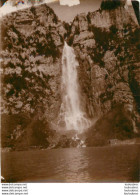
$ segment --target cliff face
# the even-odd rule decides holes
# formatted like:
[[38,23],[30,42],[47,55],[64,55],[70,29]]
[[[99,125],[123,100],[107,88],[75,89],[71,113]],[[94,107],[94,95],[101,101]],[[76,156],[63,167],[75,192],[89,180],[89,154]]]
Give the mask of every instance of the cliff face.
[[4,80],[3,92],[4,92],[3,96],[6,101],[6,105],[7,111],[12,113],[27,112],[30,114],[35,114],[39,112],[45,113],[49,118],[57,114],[60,104],[60,74],[61,54],[63,46],[63,41],[66,31],[63,26],[63,25],[58,19],[54,12],[46,5],[42,5],[37,7],[34,7],[13,13],[3,18],[2,25],[2,29],[3,49],[2,56],[4,59],[4,75],[3,82]]
[[[140,32],[138,26],[126,9],[122,6],[119,6],[114,9],[102,9],[88,15],[82,14],[78,15],[74,20],[71,27],[69,42],[74,48],[79,62],[80,62],[79,73],[79,81],[81,84],[81,88],[83,96],[83,102],[89,115],[103,121],[101,126],[98,124],[97,130],[105,128],[105,122],[114,123],[114,126],[107,127],[112,131],[118,129],[124,131],[131,131],[138,132],[140,123],[139,97],[140,77],[138,76],[140,72],[140,61],[139,56],[140,42],[139,38]],[[122,120],[127,121],[124,125]],[[112,117],[109,115],[112,111]],[[114,111],[117,114],[114,116]]]
[[[59,20],[51,8],[44,4],[37,7],[28,8],[8,15],[2,18],[1,24],[2,34],[2,49],[1,56],[3,59],[2,65],[3,69],[2,82],[3,113],[2,118],[2,146],[14,146],[17,140],[23,139],[18,143],[23,142],[23,145],[32,145],[48,143],[47,138],[49,135],[49,127],[46,123],[51,121],[56,122],[54,121],[57,117],[60,109],[61,102],[60,98],[61,60],[64,38],[66,31],[63,25]],[[35,130],[35,126],[39,126],[37,130]],[[41,123],[43,128],[39,127]],[[44,118],[47,122],[43,122]]]
[[[55,123],[60,110],[61,100],[60,81],[61,83],[61,63],[64,38],[67,38],[67,42],[73,47],[80,65],[78,68],[78,74],[82,97],[82,103],[89,117],[97,120],[96,124],[90,130],[90,137],[100,137],[104,134],[108,134],[108,140],[115,137],[123,139],[123,135],[130,138],[139,132],[140,120],[140,101],[139,97],[140,91],[140,61],[139,52],[140,46],[139,33],[139,27],[123,5],[118,6],[112,9],[107,9],[104,6],[99,10],[93,13],[81,14],[75,17],[71,26],[63,24],[57,17],[53,11],[46,5],[30,8],[16,12],[2,18],[2,50],[1,55],[3,59],[2,65],[4,70],[2,79],[3,81],[2,91],[3,97],[4,119],[2,119],[3,127],[9,136],[8,140],[20,139],[24,135],[23,139],[34,136],[37,141],[39,134],[42,141],[36,143],[40,144],[52,136],[51,130],[48,132],[50,121]],[[40,124],[44,124],[44,130],[40,128],[34,131],[38,119]],[[11,119],[5,119],[5,115],[12,115]],[[36,141],[30,141],[31,143],[35,145]],[[46,122],[40,122],[45,119]],[[7,128],[6,123],[9,124]]]

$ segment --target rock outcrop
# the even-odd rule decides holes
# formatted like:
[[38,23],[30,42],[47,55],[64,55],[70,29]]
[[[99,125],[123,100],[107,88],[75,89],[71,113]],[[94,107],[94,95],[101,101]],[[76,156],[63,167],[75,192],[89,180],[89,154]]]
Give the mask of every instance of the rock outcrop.
[[[87,112],[91,118],[98,118],[100,122],[106,118],[106,120],[110,120],[110,123],[114,123],[114,126],[107,127],[113,132],[115,128],[123,131],[128,131],[138,133],[140,125],[140,115],[139,108],[140,96],[139,87],[140,77],[138,76],[140,73],[140,60],[139,56],[140,42],[139,38],[140,32],[138,25],[125,8],[123,4],[112,9],[101,9],[93,13],[83,14],[76,16],[72,24],[70,33],[69,44],[74,47],[77,58],[80,64],[79,71],[79,81],[81,86],[83,101],[83,105],[85,105]],[[92,129],[101,129],[105,128],[105,121],[101,126],[97,121],[98,127]],[[120,108],[116,117],[120,117],[116,119],[114,115],[115,108],[121,107]],[[128,124],[122,125],[121,112],[123,120]],[[112,111],[112,118],[110,115]]]
[[[27,112],[31,114],[35,114],[42,111],[51,119],[52,112],[55,119],[54,115],[58,112],[60,104],[60,77],[61,71],[60,67],[64,36],[66,31],[62,23],[58,19],[54,12],[46,4],[39,6],[26,9],[10,14],[2,19],[2,46],[3,50],[2,55],[4,61],[3,66],[4,70],[3,87],[3,97],[6,101],[5,102],[6,104],[4,110],[12,113]],[[44,108],[46,110],[39,110]]]
[[[3,135],[2,139],[5,144],[11,145],[10,140],[15,141],[10,138],[19,139],[19,137],[24,135],[33,136],[31,127],[30,122],[33,121],[39,121],[45,118],[49,123],[53,121],[54,124],[59,112],[61,103],[60,85],[61,75],[61,60],[64,38],[65,34],[67,33],[62,22],[58,18],[55,14],[54,11],[45,4],[39,6],[33,7],[9,14],[3,17],[1,21],[2,37],[2,52],[1,52],[3,72],[2,79],[2,104],[3,110],[2,121]],[[8,137],[6,143],[4,137]],[[26,132],[30,131],[30,133],[24,133]],[[6,125],[7,122],[10,125]],[[19,128],[17,131],[17,125]]]

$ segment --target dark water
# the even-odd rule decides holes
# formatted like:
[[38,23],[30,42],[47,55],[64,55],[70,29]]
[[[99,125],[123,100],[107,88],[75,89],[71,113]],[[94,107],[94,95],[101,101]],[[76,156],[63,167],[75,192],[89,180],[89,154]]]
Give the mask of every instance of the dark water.
[[139,145],[130,145],[128,146],[115,146],[91,148],[74,148],[62,149],[46,150],[28,151],[12,152],[2,153],[2,174],[8,182],[130,182],[134,182],[139,181],[139,174],[140,176],[139,167]]

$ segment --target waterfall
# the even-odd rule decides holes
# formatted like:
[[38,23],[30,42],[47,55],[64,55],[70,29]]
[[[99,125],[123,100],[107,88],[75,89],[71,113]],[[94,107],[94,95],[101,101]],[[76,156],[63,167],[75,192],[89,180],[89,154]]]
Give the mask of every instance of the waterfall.
[[86,118],[86,113],[84,113],[81,109],[81,97],[79,88],[77,72],[77,68],[79,65],[78,60],[77,62],[75,54],[73,48],[67,45],[66,41],[63,49],[62,62],[62,75],[61,86],[62,102],[60,112],[61,118],[63,118],[65,124],[66,130],[76,130],[80,132],[88,128],[91,124],[90,120]]

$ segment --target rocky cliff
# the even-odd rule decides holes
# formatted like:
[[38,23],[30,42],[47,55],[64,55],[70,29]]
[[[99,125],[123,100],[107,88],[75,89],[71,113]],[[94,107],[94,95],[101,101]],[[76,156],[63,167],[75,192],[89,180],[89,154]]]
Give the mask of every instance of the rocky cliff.
[[[3,131],[3,136],[9,136],[3,144],[5,147],[11,139],[14,146],[14,139],[24,143],[28,137],[28,142],[24,145],[35,145],[45,143],[49,144],[49,139],[54,136],[54,132],[50,128],[52,123],[57,123],[56,119],[59,113],[61,102],[60,80],[61,78],[61,62],[64,39],[73,47],[80,65],[78,68],[78,75],[82,96],[82,103],[89,117],[97,122],[89,130],[87,134],[87,145],[92,145],[95,138],[100,141],[106,136],[106,140],[115,138],[122,139],[134,137],[139,134],[140,120],[140,101],[139,97],[140,91],[140,63],[139,51],[140,47],[139,32],[139,27],[134,19],[125,8],[124,4],[115,5],[111,8],[110,5],[102,4],[100,10],[92,13],[76,15],[71,25],[62,23],[55,14],[47,5],[42,5],[19,11],[3,17],[2,24],[2,50],[1,55],[3,59],[2,65],[4,70],[2,79],[3,81],[2,91],[3,97],[3,116],[2,123]],[[39,125],[38,129],[34,128]]]
[[[24,132],[24,130],[29,124],[31,118],[35,120],[45,117],[48,121],[52,121],[57,117],[60,107],[61,102],[60,100],[61,58],[64,38],[66,31],[62,23],[55,14],[51,8],[50,8],[45,4],[37,7],[33,7],[10,14],[2,18],[2,23],[1,27],[2,31],[2,50],[1,55],[3,60],[2,64],[3,70],[2,86],[3,110],[4,115],[14,115],[14,125],[10,125],[9,130],[7,130],[7,126],[5,123],[11,124],[11,120],[8,116],[7,120],[2,118],[3,128],[11,133],[7,136],[11,136],[12,132],[18,132],[16,125],[20,125],[19,132]],[[16,118],[21,118],[18,122]],[[26,117],[29,120],[25,120]]]
[[[60,83],[60,75],[61,53],[63,46],[63,41],[66,31],[63,26],[63,25],[58,19],[53,10],[46,5],[42,5],[37,7],[34,7],[13,13],[3,18],[2,25],[2,50],[3,48],[2,56],[4,61],[3,65],[4,69],[3,88],[3,96],[6,101],[6,107],[8,112],[16,113],[21,112],[29,112],[33,114],[41,110],[45,104],[46,111],[51,118],[50,114],[56,113],[56,107],[59,107],[60,101]],[[54,109],[53,105],[55,105],[55,112],[53,111]],[[48,111],[51,110],[51,113]]]
[[91,129],[93,136],[101,137],[103,133],[108,134],[108,139],[115,138],[113,135],[115,134],[116,138],[120,138],[122,133],[130,137],[132,132],[138,133],[140,129],[140,103],[139,105],[140,99],[140,59],[139,57],[140,41],[139,37],[140,33],[138,25],[134,19],[125,8],[123,4],[111,9],[104,5],[100,10],[93,13],[88,13],[88,15],[82,14],[78,15],[74,20],[71,27],[69,42],[74,48],[79,62],[80,62],[79,73],[79,83],[80,81],[83,97],[83,103],[86,107],[87,112],[91,118],[98,118],[97,123]]

